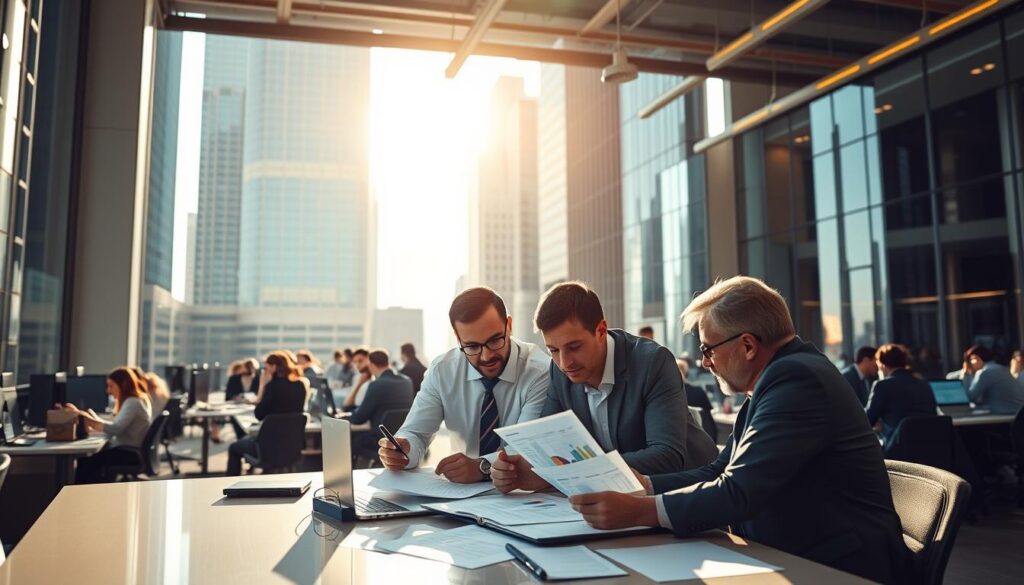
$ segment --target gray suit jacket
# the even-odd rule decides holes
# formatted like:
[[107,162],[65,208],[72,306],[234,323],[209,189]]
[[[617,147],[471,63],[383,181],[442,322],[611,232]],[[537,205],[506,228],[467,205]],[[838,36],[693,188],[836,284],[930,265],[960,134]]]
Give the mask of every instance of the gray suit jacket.
[[866,406],[870,393],[871,384],[875,379],[861,380],[856,364],[851,364],[842,370],[842,374],[849,384],[860,402],[862,406]]
[[[681,376],[671,353],[668,349],[650,340],[632,335],[621,330],[613,329],[608,332],[615,340],[615,385],[608,399],[609,428],[613,444],[628,465],[645,474],[670,472],[699,467],[713,461],[719,452],[714,443],[691,418]],[[551,380],[541,417],[571,409],[593,435],[594,427],[585,390],[582,384],[573,384],[553,361],[550,370]]]
[[662,500],[676,535],[683,536],[726,525],[745,538],[882,583],[905,583],[911,560],[894,507],[882,450],[856,397],[832,363],[812,345],[796,338],[779,350],[757,382],[752,395],[741,408],[725,450],[714,463],[698,470],[651,477],[655,493],[667,493]]
[[1006,367],[994,362],[987,362],[980,371],[964,380],[968,387],[970,400],[980,407],[985,408],[994,414],[1016,414],[1024,405],[1024,390]]

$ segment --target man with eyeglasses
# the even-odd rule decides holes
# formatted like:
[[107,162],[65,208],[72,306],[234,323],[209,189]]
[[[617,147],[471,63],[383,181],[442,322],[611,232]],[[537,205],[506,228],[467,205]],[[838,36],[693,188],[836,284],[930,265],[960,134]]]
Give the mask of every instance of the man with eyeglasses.
[[459,345],[434,360],[427,371],[405,423],[395,434],[397,441],[408,456],[403,456],[386,438],[379,441],[379,457],[386,468],[392,470],[412,469],[418,466],[443,421],[448,430],[454,454],[444,458],[435,466],[435,472],[453,482],[468,483],[490,479],[490,467],[502,442],[493,429],[539,418],[549,385],[548,370],[550,360],[538,346],[511,337],[512,317],[507,315],[504,302],[496,292],[487,287],[475,287],[462,292],[454,300],[448,314]]
[[[700,467],[714,460],[718,453],[716,445],[697,424],[687,407],[687,396],[673,355],[668,349],[653,341],[618,329],[608,329],[598,295],[583,282],[558,283],[545,293],[539,304],[534,320],[552,357],[551,382],[542,417],[571,409],[605,451],[618,450],[628,465],[644,473],[665,473]],[[494,464],[493,481],[499,491],[507,493],[516,489],[537,490],[549,487],[520,455],[509,455],[502,453]]]
[[745,394],[748,398],[738,412],[732,435],[716,462],[687,472],[638,476],[648,495],[602,492],[571,497],[571,503],[590,525],[604,529],[643,525],[666,527],[682,538],[727,524],[739,536],[878,582],[901,583],[909,581],[910,556],[894,506],[882,451],[858,400],[834,365],[811,344],[797,338],[785,299],[762,282],[745,276],[719,282],[693,300],[681,315],[684,330],[699,330],[704,365],[717,377],[724,394]]

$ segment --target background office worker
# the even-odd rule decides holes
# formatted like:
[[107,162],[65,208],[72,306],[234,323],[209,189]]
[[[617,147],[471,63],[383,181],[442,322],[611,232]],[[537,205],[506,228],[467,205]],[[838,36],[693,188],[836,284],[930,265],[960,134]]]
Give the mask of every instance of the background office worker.
[[490,464],[500,446],[500,439],[493,429],[537,418],[542,410],[549,382],[548,371],[550,360],[538,346],[511,337],[512,321],[500,296],[487,286],[466,289],[454,299],[448,315],[459,345],[432,361],[405,423],[395,436],[410,457],[403,457],[385,438],[380,441],[379,457],[386,468],[396,470],[417,467],[443,421],[449,431],[454,454],[442,459],[434,470],[454,482],[467,483],[489,479]]
[[740,536],[877,582],[905,583],[910,560],[894,505],[881,449],[859,403],[833,364],[812,345],[797,338],[785,299],[756,278],[736,277],[719,282],[693,300],[682,314],[683,330],[699,329],[704,365],[716,376],[725,394],[747,394],[725,449],[714,463],[696,470],[640,478],[652,497],[606,492],[572,497],[571,502],[589,523],[602,529],[639,525],[664,526],[682,537],[727,524]]
[[925,381],[914,376],[910,369],[909,354],[904,347],[894,344],[885,344],[876,351],[877,368],[882,374],[882,378],[875,383],[867,405],[866,411],[870,425],[881,424],[881,433],[885,447],[888,448],[894,431],[902,420],[908,416],[925,415],[936,415],[936,402],[930,385]]
[[[257,420],[262,420],[272,414],[302,413],[310,390],[309,380],[303,376],[301,370],[287,351],[273,351],[266,357],[260,380],[260,385],[256,399],[254,415]],[[227,475],[241,475],[241,459],[246,454],[256,454],[256,437],[247,436],[236,441],[229,446],[228,455]]]
[[85,419],[85,425],[89,431],[106,433],[110,440],[108,447],[93,456],[78,460],[75,479],[76,483],[93,483],[102,481],[104,468],[111,465],[132,465],[138,462],[138,454],[118,447],[140,447],[150,426],[151,416],[150,402],[142,382],[128,367],[120,367],[110,372],[106,380],[107,394],[113,397],[115,401],[114,411],[116,415],[112,422],[107,422],[90,410],[82,411],[72,404],[63,405],[64,410],[75,412]]
[[[582,282],[568,282],[556,285],[546,292],[537,309],[534,326],[541,332],[552,359],[550,370],[551,381],[542,416],[572,410],[605,451],[618,450],[627,464],[643,473],[662,473],[698,467],[712,462],[719,453],[715,444],[693,420],[687,407],[687,397],[675,359],[668,349],[650,340],[616,329],[608,330],[598,295]],[[529,465],[521,456],[502,454],[492,470],[495,487],[506,493],[515,489],[537,490],[549,486],[533,473]]]
[[1008,368],[995,362],[992,350],[985,346],[975,345],[965,350],[962,379],[971,400],[976,406],[988,410],[994,414],[1016,414],[1024,405],[1024,388],[1013,377]]
[[877,380],[878,370],[875,361],[876,348],[868,346],[862,346],[856,350],[854,363],[847,366],[842,370],[842,374],[864,407],[867,403],[873,383]]
[[377,442],[382,436],[377,426],[382,423],[384,414],[391,410],[410,410],[414,397],[413,385],[409,378],[392,370],[389,364],[390,358],[384,349],[374,349],[368,353],[369,367],[374,379],[368,386],[365,399],[358,407],[352,406],[348,408],[353,412],[348,419],[351,424],[357,425],[369,422],[371,428],[367,431],[353,431],[352,444],[352,453],[372,460],[377,454]]

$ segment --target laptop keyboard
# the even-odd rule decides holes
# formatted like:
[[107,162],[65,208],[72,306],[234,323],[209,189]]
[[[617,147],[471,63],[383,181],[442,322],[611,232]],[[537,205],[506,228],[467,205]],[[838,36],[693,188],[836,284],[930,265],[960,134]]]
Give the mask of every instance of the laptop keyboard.
[[355,497],[357,510],[364,513],[377,514],[408,511],[406,509],[391,502],[378,498],[373,498],[367,499],[358,495]]

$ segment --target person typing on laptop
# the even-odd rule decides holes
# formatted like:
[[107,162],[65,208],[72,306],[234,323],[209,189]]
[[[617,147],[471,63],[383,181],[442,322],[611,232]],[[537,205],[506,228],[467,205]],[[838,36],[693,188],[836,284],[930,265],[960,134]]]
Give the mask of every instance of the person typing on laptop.
[[459,345],[434,360],[429,367],[405,423],[395,434],[397,442],[408,455],[404,455],[386,439],[380,439],[378,455],[386,468],[392,470],[412,469],[418,466],[443,421],[449,431],[454,454],[444,458],[437,465],[435,471],[453,482],[468,483],[490,479],[490,465],[502,442],[493,429],[539,418],[544,404],[549,382],[548,371],[550,360],[538,346],[511,337],[512,321],[500,296],[490,288],[477,287],[464,290],[452,302],[449,317]]

